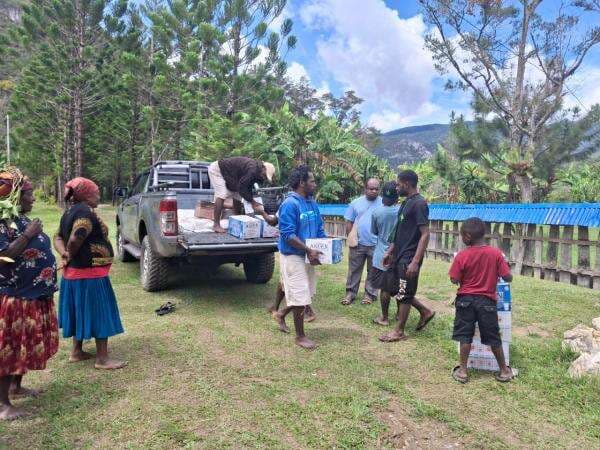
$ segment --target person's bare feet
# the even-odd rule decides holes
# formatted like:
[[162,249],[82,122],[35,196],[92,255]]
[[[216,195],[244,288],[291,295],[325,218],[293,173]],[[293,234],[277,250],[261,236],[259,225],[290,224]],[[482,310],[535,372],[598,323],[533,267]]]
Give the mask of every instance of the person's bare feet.
[[285,333],[289,333],[290,331],[286,323],[285,324],[285,319],[280,314],[275,312],[274,314],[273,312],[273,317],[277,323],[278,325],[278,329],[283,332]]
[[127,365],[127,361],[112,360],[114,359],[107,358],[109,359],[99,360],[97,359],[95,364],[95,368],[97,369],[104,370],[114,370],[123,368]]
[[315,321],[317,317],[316,314],[312,308],[308,307],[306,307],[305,310],[305,322],[311,322]]
[[72,363],[80,362],[94,358],[94,355],[88,352],[82,351],[74,353],[72,353],[69,357],[69,362]]
[[306,337],[296,337],[295,340],[296,345],[300,346],[300,347],[308,350],[312,350],[317,348],[317,344],[311,340]]
[[374,319],[373,318],[373,323],[379,325],[384,326],[388,326],[389,324],[389,320],[385,319],[382,317],[378,317]]
[[396,342],[408,339],[406,335],[395,330],[392,331],[383,335],[378,338],[382,342]]
[[215,224],[214,226],[213,224],[213,230],[214,232],[223,234],[227,232],[224,228],[219,225]]
[[13,397],[30,397],[35,398],[39,397],[41,391],[36,390],[27,388],[25,388],[21,386],[22,387],[11,387],[9,391],[9,395]]
[[26,415],[24,411],[11,405],[0,405],[0,420],[13,420],[17,419]]

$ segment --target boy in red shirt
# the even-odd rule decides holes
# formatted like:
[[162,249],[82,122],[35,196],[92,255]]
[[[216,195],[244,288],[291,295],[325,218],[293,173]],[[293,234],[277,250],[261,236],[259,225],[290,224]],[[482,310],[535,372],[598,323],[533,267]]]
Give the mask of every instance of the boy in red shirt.
[[460,343],[460,365],[453,369],[452,375],[455,380],[465,384],[468,380],[467,364],[475,329],[475,324],[478,323],[482,344],[490,346],[500,368],[500,372],[496,374],[496,380],[503,382],[509,382],[513,377],[512,369],[506,365],[500,335],[496,304],[497,300],[496,287],[499,276],[508,282],[513,281],[509,266],[500,250],[486,244],[484,239],[485,231],[485,224],[478,218],[468,218],[462,225],[460,231],[463,242],[469,247],[457,253],[449,271],[451,282],[459,285],[455,304],[456,311],[453,334],[453,339]]

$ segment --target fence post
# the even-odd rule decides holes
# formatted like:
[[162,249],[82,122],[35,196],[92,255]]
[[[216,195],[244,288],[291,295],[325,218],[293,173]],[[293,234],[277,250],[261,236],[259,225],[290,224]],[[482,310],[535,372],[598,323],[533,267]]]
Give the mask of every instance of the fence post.
[[[526,276],[533,276],[534,254],[535,241],[528,239],[523,239],[523,265],[521,273]],[[536,235],[536,224],[528,224],[525,228],[525,237],[535,239]]]
[[[577,286],[590,287],[591,283],[591,277],[589,273],[590,267],[590,248],[589,244],[582,244],[580,243],[577,245],[578,249],[577,267],[579,272],[577,275]],[[577,233],[577,241],[588,241],[589,239],[588,227],[584,226],[578,226]]]
[[524,224],[515,223],[515,229],[512,249],[513,257],[515,264],[514,273],[518,274],[522,274],[523,263],[525,250],[523,237],[524,231]]
[[444,226],[444,251],[443,258],[445,261],[449,261],[449,257],[448,253],[450,250],[450,224],[446,223]]
[[[558,242],[549,241],[547,249],[547,267],[544,271],[544,279],[556,281],[557,268],[558,246]],[[557,225],[551,225],[549,232],[549,239],[558,239],[560,235],[560,227]]]
[[486,235],[485,240],[488,245],[493,245],[491,241],[492,228],[490,222],[485,222],[485,230]]
[[455,222],[454,220],[453,225],[452,244],[451,249],[452,253],[459,251],[461,239],[459,231],[459,224],[456,220]]
[[600,290],[600,234],[596,243],[596,259],[593,278],[592,284],[592,288],[596,290]]
[[495,223],[493,229],[493,231],[491,241],[491,245],[497,248],[501,248],[500,237],[500,230],[501,224],[499,223]]
[[535,241],[535,255],[534,266],[533,271],[534,277],[541,279],[543,274],[542,270],[543,256],[543,245],[544,231],[543,226],[540,225],[537,231],[537,236],[538,240]]
[[511,262],[511,246],[512,224],[510,223],[503,223],[503,237],[501,241],[501,248],[507,259]]
[[[571,243],[561,242],[560,247],[560,261],[559,282],[571,283],[571,272],[570,270],[572,266],[572,253],[571,251],[572,247]],[[564,226],[562,240],[573,240],[573,226]]]

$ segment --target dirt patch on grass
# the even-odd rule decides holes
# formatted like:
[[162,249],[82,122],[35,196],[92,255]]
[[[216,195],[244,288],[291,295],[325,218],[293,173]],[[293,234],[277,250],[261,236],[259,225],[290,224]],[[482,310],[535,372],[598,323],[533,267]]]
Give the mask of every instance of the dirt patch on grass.
[[513,326],[512,330],[513,334],[520,337],[527,336],[535,336],[539,337],[546,338],[554,337],[554,334],[551,332],[542,328],[539,324],[533,323],[526,326]]
[[384,435],[378,437],[377,442],[377,448],[412,449],[448,449],[463,448],[466,446],[472,447],[471,443],[463,437],[458,437],[444,424],[434,420],[426,418],[420,418],[418,423],[410,417],[409,411],[405,408],[396,400],[392,399],[386,409],[376,415],[387,426],[388,430]]

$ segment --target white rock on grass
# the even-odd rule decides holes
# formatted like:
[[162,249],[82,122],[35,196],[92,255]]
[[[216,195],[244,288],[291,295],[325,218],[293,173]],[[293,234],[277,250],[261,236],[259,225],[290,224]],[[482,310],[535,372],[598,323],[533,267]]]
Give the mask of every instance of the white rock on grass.
[[594,328],[588,327],[580,324],[571,330],[566,331],[564,334],[563,348],[568,348],[581,355],[571,364],[568,372],[571,377],[576,378],[586,375],[600,375],[600,317],[591,320]]

